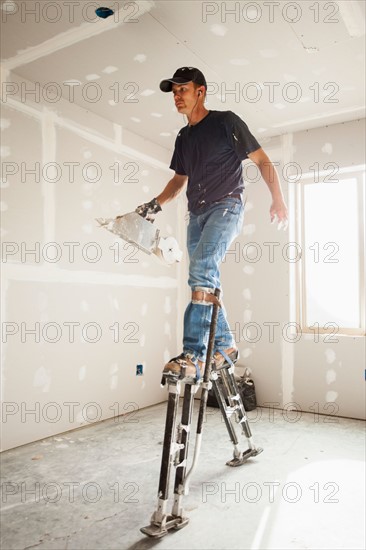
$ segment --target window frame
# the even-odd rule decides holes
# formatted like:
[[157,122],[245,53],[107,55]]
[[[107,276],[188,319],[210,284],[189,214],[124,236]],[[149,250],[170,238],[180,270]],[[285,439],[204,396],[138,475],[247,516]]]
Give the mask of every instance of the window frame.
[[[366,222],[366,208],[365,191],[366,175],[365,171],[366,165],[356,165],[337,169],[337,176],[342,175],[345,179],[357,175],[358,205],[359,222],[358,227],[359,261],[359,290],[360,302],[359,306],[360,324],[359,328],[341,327],[333,323],[328,323],[322,327],[314,325],[310,326],[307,320],[306,301],[306,274],[305,255],[301,253],[300,258],[295,267],[296,323],[302,333],[319,334],[333,334],[349,336],[366,336],[366,294],[365,290],[366,282],[366,246],[365,228]],[[290,189],[293,185],[295,220],[294,228],[295,236],[295,242],[300,244],[301,250],[304,250],[305,221],[304,210],[304,193],[305,185],[317,184],[323,182],[325,177],[334,175],[334,170],[322,170],[317,173],[318,181],[314,181],[314,172],[305,173],[291,183]]]

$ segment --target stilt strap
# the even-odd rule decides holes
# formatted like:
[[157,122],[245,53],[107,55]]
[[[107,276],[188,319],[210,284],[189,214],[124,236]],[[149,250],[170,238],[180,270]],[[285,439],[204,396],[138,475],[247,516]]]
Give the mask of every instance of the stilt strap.
[[197,287],[196,289],[192,291],[192,303],[199,304],[208,305],[212,303],[220,307],[221,307],[221,302],[214,293],[214,289],[201,287]]
[[196,377],[197,383],[201,378],[201,372],[199,367],[198,364],[197,360],[193,361],[192,359],[192,361],[196,369]]
[[230,357],[222,350],[218,350],[217,353],[219,353],[223,356],[225,360],[230,366],[234,366],[234,363]]

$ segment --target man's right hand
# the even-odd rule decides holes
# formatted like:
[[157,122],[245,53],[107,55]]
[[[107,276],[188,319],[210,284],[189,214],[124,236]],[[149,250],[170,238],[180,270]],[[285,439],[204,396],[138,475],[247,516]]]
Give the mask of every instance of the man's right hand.
[[150,202],[142,204],[135,209],[136,214],[137,213],[148,221],[152,223],[154,222],[155,216],[156,214],[162,210],[162,209],[159,203],[156,198],[155,198],[150,201]]

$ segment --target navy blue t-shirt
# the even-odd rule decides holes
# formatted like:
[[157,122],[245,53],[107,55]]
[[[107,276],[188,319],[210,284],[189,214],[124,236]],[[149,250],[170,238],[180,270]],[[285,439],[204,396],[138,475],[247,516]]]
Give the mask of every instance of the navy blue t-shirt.
[[260,148],[259,143],[251,133],[243,120],[232,111],[219,111],[211,110],[200,122],[192,126],[187,125],[181,129],[177,136],[173,155],[170,166],[177,174],[188,176],[187,196],[188,200],[188,210],[196,214],[200,212],[201,208],[219,200],[228,195],[241,193],[244,188],[242,165],[242,161],[248,158],[248,154]]

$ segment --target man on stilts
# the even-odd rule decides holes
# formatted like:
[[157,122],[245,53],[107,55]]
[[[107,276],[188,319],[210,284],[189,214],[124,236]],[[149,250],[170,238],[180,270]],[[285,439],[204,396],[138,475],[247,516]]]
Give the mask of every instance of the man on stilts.
[[[231,111],[206,110],[204,103],[207,91],[206,79],[200,70],[192,67],[182,67],[175,72],[172,78],[161,81],[160,88],[163,92],[172,92],[177,110],[188,117],[188,124],[178,132],[170,167],[175,173],[162,192],[150,202],[137,207],[136,212],[151,222],[165,204],[178,196],[187,184],[189,220],[187,232],[187,245],[189,256],[189,284],[192,294],[184,316],[183,352],[170,360],[163,369],[163,382],[168,382],[169,396],[157,509],[153,514],[150,525],[141,530],[149,536],[162,537],[171,528],[182,528],[188,521],[183,514],[181,503],[182,495],[188,493],[188,480],[197,461],[201,439],[203,415],[206,405],[208,391],[211,382],[234,447],[234,458],[226,464],[233,466],[241,465],[248,457],[257,455],[262,450],[255,447],[244,408],[234,379],[234,364],[238,358],[238,353],[220,296],[222,292],[219,267],[229,247],[242,228],[244,214],[242,161],[248,158],[256,164],[272,195],[270,211],[271,222],[276,218],[281,225],[287,225],[287,210],[275,168],[243,120]],[[186,473],[189,434],[194,396],[199,386],[203,388],[197,430],[195,455],[191,472]],[[166,513],[170,465],[176,466],[173,514]],[[231,418],[234,412],[248,443],[248,449],[241,453]],[[181,424],[175,426],[181,382],[185,383],[185,390]]]

